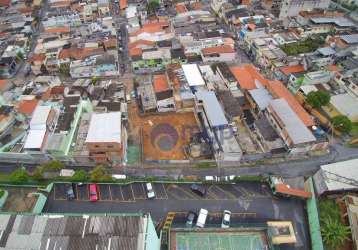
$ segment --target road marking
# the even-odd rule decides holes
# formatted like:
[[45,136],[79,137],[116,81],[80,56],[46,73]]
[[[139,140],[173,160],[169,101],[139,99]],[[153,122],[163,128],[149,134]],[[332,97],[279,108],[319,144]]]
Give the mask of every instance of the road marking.
[[230,200],[236,200],[238,197],[228,191],[224,190],[224,189],[217,185],[216,188],[217,188],[224,193],[230,197],[232,197],[228,199]]
[[113,201],[113,198],[111,189],[111,185],[108,186],[109,190],[110,200]]
[[210,190],[215,186],[213,185],[212,185],[208,188],[207,192],[209,196],[210,195],[214,197],[214,200],[224,200],[222,199],[217,195]]
[[169,199],[168,196],[166,189],[164,184],[162,182],[162,185],[164,192],[166,196],[166,198],[164,199],[168,200]]

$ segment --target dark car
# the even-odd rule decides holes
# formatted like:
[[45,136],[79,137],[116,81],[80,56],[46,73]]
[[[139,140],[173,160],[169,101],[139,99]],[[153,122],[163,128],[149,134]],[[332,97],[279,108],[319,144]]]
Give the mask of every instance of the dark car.
[[66,195],[68,200],[72,200],[75,199],[75,196],[72,184],[67,183],[66,185],[65,183]]
[[205,196],[207,191],[206,192],[206,188],[204,186],[196,184],[192,184],[190,188],[192,191],[193,192],[201,196]]
[[197,214],[194,212],[190,211],[187,216],[186,225],[187,227],[191,227],[195,224],[194,220],[195,221],[197,217]]

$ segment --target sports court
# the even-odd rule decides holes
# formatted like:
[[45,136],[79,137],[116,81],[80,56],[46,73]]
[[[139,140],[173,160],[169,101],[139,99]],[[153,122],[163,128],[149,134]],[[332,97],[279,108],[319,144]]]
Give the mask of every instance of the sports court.
[[171,250],[259,250],[266,249],[266,245],[265,234],[262,232],[224,232],[226,233],[218,232],[175,232],[174,240],[171,235],[172,242],[171,243]]

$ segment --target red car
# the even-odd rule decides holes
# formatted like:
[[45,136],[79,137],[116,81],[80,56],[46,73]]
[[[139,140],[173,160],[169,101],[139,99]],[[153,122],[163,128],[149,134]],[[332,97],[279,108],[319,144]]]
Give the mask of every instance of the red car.
[[98,201],[98,185],[96,184],[90,184],[89,187],[89,197],[90,201]]

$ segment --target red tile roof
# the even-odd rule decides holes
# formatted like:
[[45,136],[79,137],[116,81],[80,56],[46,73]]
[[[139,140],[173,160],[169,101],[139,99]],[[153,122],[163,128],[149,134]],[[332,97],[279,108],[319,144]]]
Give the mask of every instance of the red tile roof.
[[150,33],[154,33],[158,32],[163,31],[164,28],[169,26],[169,23],[167,22],[158,22],[154,23],[148,23],[144,24],[142,28],[136,31],[131,33],[130,36],[136,36],[140,34],[145,32]]
[[307,199],[312,197],[312,194],[313,193],[302,190],[290,188],[288,185],[284,184],[276,184],[275,187],[276,192],[292,196],[300,197],[305,198]]
[[177,13],[183,13],[188,11],[184,4],[180,3],[178,4],[177,4],[175,8]]
[[107,48],[115,48],[117,46],[117,42],[116,38],[112,38],[110,39],[109,39],[103,42],[104,46]]
[[246,65],[230,67],[230,69],[237,81],[241,89],[248,90],[254,89],[258,87],[256,85],[254,80],[258,80],[261,84],[265,86],[268,84],[268,80],[264,78],[252,64],[244,64]]
[[202,9],[202,4],[199,2],[195,2],[191,4],[191,8],[194,10],[198,10]]
[[122,10],[128,7],[127,0],[120,0],[119,3],[120,9]]
[[257,87],[255,83],[257,80],[270,91],[274,98],[284,98],[292,109],[306,126],[313,126],[314,124],[313,120],[307,112],[299,103],[296,99],[283,84],[282,82],[278,81],[270,81],[262,76],[258,70],[251,64],[247,64],[242,66],[236,66],[229,68],[235,77],[241,89],[246,90],[256,89]]
[[48,33],[69,33],[70,31],[70,27],[66,26],[62,27],[58,27],[45,29],[45,32]]
[[104,51],[102,47],[96,48],[85,48],[79,49],[75,47],[67,49],[62,49],[59,54],[58,59],[72,58],[77,59],[83,59],[89,56],[93,55],[100,54]]
[[1,7],[10,6],[11,0],[0,0],[0,5]]
[[35,54],[27,60],[29,61],[27,62],[42,62],[46,59],[46,55],[44,54]]
[[130,49],[135,48],[141,45],[154,46],[155,46],[155,42],[141,39],[139,40],[138,40],[134,42],[128,44],[128,48]]
[[24,100],[20,101],[17,105],[17,111],[20,113],[28,115],[31,115],[35,109],[38,103],[38,100],[35,98],[28,100]]
[[136,56],[141,56],[143,52],[141,48],[133,48],[129,50],[129,54],[131,57]]
[[304,72],[305,70],[303,65],[296,65],[292,66],[285,66],[280,68],[281,72],[287,76],[292,73],[295,73]]
[[153,77],[153,81],[154,89],[156,93],[161,92],[167,90],[168,90],[169,86],[166,75],[165,74],[162,74],[158,75],[154,75]]
[[232,47],[228,45],[223,45],[225,46],[214,47],[206,48],[202,49],[202,53],[205,55],[207,55],[219,53],[219,54],[224,53],[235,53],[235,51]]

